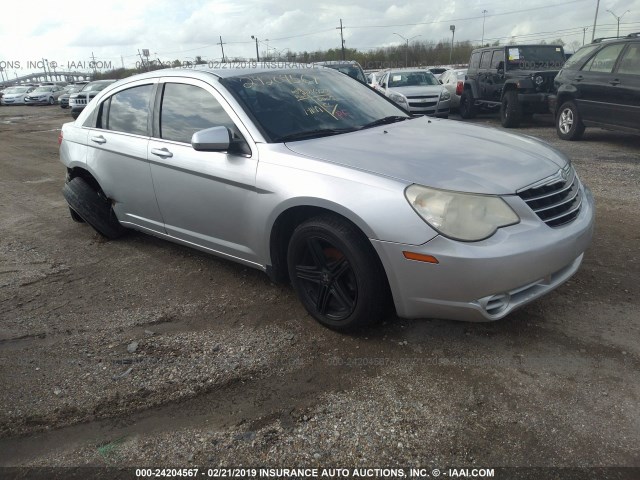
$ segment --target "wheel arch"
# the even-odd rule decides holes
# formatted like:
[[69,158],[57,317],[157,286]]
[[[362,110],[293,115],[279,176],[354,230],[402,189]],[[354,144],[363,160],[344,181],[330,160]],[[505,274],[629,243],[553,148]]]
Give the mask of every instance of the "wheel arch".
[[73,167],[67,167],[67,182],[74,178],[79,177],[86,181],[89,185],[97,191],[102,191],[102,188],[99,183],[95,177],[90,171],[82,167],[77,166]]
[[[273,222],[270,230],[268,250],[270,261],[266,268],[269,276],[275,283],[287,283],[289,279],[287,264],[287,251],[290,239],[297,226],[314,217],[325,214],[337,216],[350,223],[367,239],[373,237],[373,232],[361,218],[337,204],[324,205],[309,203],[288,206],[279,213]],[[382,266],[382,262],[372,245],[372,251]]]

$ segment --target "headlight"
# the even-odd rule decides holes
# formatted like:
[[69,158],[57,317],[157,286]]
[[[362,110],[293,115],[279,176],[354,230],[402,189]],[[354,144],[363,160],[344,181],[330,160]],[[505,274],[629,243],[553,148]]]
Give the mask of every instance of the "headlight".
[[390,99],[395,102],[403,106],[404,106],[408,107],[408,103],[406,97],[403,95],[395,93],[391,93],[390,95]]
[[453,239],[464,241],[476,241],[488,238],[494,234],[498,228],[518,223],[520,219],[504,200],[496,196],[468,194],[430,188],[414,184],[405,189],[405,196],[412,207],[426,222],[440,233]]
[[444,101],[448,100],[451,98],[451,94],[446,90],[443,90],[441,94],[441,100]]

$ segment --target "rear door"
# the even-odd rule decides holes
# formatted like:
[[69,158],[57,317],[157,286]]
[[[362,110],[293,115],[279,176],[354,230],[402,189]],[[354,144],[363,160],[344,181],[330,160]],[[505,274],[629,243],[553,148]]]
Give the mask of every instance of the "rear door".
[[626,128],[631,128],[635,130],[640,130],[640,42],[636,43],[630,43],[623,52],[611,82],[619,92],[617,96],[620,102],[618,106],[619,115],[617,124]]
[[106,196],[112,200],[114,211],[120,222],[127,225],[162,233],[164,228],[155,196],[147,154],[151,124],[150,106],[155,86],[155,80],[144,80],[125,85],[103,100],[97,108],[97,112],[89,118],[87,166],[99,182]]
[[[257,166],[257,150],[243,139],[250,138],[244,127],[222,96],[210,84],[194,79],[169,77],[162,80],[159,95],[160,107],[156,112],[154,136],[147,147],[155,189],[167,233],[177,239],[206,248],[215,252],[252,262],[256,261],[256,252],[252,249],[251,226],[247,224],[248,213],[258,200],[255,188],[255,181]],[[230,129],[237,141],[238,147],[227,152],[207,152],[194,150],[190,142],[193,133],[216,126],[224,126]]]

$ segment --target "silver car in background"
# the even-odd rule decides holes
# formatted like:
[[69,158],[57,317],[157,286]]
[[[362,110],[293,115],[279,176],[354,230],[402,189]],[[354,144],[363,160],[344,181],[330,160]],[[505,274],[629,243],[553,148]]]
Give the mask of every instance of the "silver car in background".
[[450,106],[451,110],[456,110],[459,108],[460,100],[464,87],[464,82],[467,70],[468,69],[452,69],[443,73],[439,79],[440,81],[451,96],[450,99]]
[[15,86],[7,88],[3,91],[3,95],[0,101],[1,101],[2,105],[21,105],[25,104],[25,97],[37,87],[29,86]]
[[431,72],[425,69],[400,69],[387,71],[380,80],[377,90],[408,111],[413,115],[426,115],[447,118],[450,111],[450,95]]
[[63,192],[75,221],[87,223],[111,239],[133,229],[208,252],[266,272],[273,281],[291,283],[306,310],[323,325],[339,330],[353,329],[386,318],[392,305],[401,317],[433,317],[478,321],[496,320],[561,285],[577,271],[592,237],[594,217],[593,198],[565,156],[539,140],[479,126],[422,117],[414,118],[378,93],[332,69],[302,67],[281,69],[160,70],[120,80],[99,93],[74,123],[65,123],[60,134],[60,157],[68,172]]

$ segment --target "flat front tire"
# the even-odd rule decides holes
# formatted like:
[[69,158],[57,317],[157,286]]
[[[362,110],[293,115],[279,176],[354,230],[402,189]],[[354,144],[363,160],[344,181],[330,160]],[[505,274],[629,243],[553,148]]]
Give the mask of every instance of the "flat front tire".
[[63,189],[63,194],[72,212],[72,217],[76,222],[77,220],[73,213],[94,228],[100,234],[109,239],[116,239],[123,235],[127,230],[120,225],[113,211],[110,201],[106,198],[102,192],[95,189],[86,181],[80,177],[75,177],[66,184]]
[[576,104],[572,101],[569,101],[562,104],[556,116],[556,128],[558,136],[560,139],[572,141],[580,139],[585,131],[585,126],[582,121]]
[[388,313],[389,299],[388,287],[384,270],[369,240],[353,225],[341,217],[330,215],[322,215],[304,222],[295,229],[289,243],[287,256],[289,277],[298,296],[303,305],[312,317],[325,326],[338,331],[349,331],[375,323],[383,319]]

